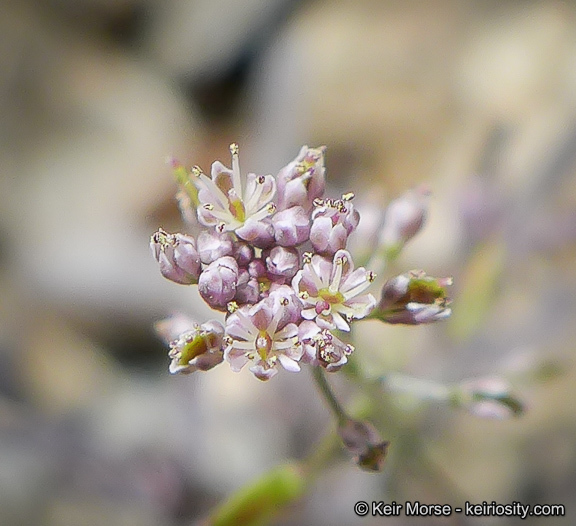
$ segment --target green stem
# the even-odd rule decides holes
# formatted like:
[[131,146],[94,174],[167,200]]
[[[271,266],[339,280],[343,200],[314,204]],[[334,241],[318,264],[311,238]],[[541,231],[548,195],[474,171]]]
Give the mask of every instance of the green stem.
[[312,368],[313,376],[318,387],[325,400],[334,414],[339,424],[344,421],[350,419],[339,402],[336,398],[329,384],[321,367],[316,366]]

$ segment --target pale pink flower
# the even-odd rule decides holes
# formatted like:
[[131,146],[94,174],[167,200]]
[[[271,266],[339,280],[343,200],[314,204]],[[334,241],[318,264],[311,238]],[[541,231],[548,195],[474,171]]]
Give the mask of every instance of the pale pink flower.
[[375,278],[374,274],[366,270],[362,267],[355,270],[351,256],[346,250],[338,250],[332,260],[320,256],[307,254],[303,268],[296,275],[293,280],[292,286],[302,301],[304,306],[302,313],[303,318],[309,320],[315,320],[320,328],[332,329],[336,328],[346,331],[350,330],[348,322],[354,319],[359,319],[368,315],[376,303],[375,298],[370,294],[360,294],[368,288]]
[[203,225],[214,227],[220,232],[229,231],[234,231],[243,239],[252,240],[254,236],[254,230],[259,228],[259,222],[274,213],[275,205],[271,202],[276,192],[276,181],[271,175],[257,175],[252,173],[248,174],[244,182],[240,173],[237,144],[232,144],[230,148],[232,155],[232,169],[226,168],[219,160],[213,163],[210,177],[204,174],[199,167],[194,167],[193,172],[196,176],[195,183],[198,189],[198,219]]
[[240,371],[248,362],[252,363],[250,370],[261,380],[268,380],[277,374],[277,368],[279,364],[285,369],[291,372],[296,372],[300,370],[298,362],[302,355],[302,348],[297,344],[298,326],[294,323],[286,323],[288,317],[284,314],[286,302],[276,298],[268,298],[253,306],[244,306],[232,313],[227,320],[224,356],[229,363],[233,371]]

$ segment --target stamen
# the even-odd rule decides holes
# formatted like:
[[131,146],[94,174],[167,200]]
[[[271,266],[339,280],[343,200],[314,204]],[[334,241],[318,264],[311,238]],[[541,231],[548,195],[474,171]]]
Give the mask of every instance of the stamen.
[[307,300],[309,297],[309,293],[307,291],[303,291],[298,294],[298,296],[302,299]]
[[374,281],[376,278],[376,274],[372,271],[368,271],[367,274],[367,278],[370,283],[374,282]]
[[333,279],[329,286],[329,290],[331,294],[335,294],[339,290],[341,282],[343,270],[343,266],[346,260],[346,256],[340,256],[335,259],[336,269]]
[[310,252],[305,252],[304,254],[303,252],[302,259],[304,264],[309,264],[311,263],[313,254]]
[[239,159],[238,152],[239,154],[239,148],[237,143],[232,143],[230,146],[230,151],[232,155],[232,183],[235,190],[240,200],[244,199],[242,189],[240,172]]
[[193,166],[191,171],[192,173],[195,177],[199,177],[204,174],[203,173],[202,169],[197,165]]
[[342,200],[347,201],[351,201],[355,196],[356,195],[352,192],[348,192],[348,193],[342,195]]
[[265,176],[261,175],[257,177],[256,182],[261,185],[264,184],[265,180],[266,180]]
[[203,208],[209,211],[212,211],[214,209],[214,205],[210,203],[207,203],[203,205]]
[[239,307],[237,303],[238,302],[232,301],[227,304],[227,311],[231,314],[238,310]]
[[317,198],[313,200],[313,205],[316,207],[320,207],[324,206],[325,201],[319,198]]

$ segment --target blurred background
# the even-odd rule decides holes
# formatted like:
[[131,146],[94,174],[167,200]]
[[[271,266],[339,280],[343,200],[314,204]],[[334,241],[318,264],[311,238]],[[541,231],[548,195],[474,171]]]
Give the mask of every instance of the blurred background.
[[[387,412],[374,422],[391,444],[387,468],[379,475],[365,474],[342,454],[312,485],[304,499],[277,519],[281,525],[381,524],[383,519],[355,518],[352,505],[359,500],[419,500],[426,503],[509,502],[564,504],[573,521],[576,502],[576,374],[573,348],[576,328],[576,4],[562,1],[516,1],[228,0],[2,0],[0,28],[0,524],[53,526],[100,525],[174,526],[195,524],[229,493],[284,460],[304,458],[334,425],[308,374],[280,374],[269,383],[260,383],[247,370],[235,375],[225,366],[186,377],[169,377],[167,353],[151,328],[156,320],[178,310],[202,321],[212,316],[193,289],[163,280],[148,249],[149,236],[161,225],[168,231],[185,230],[174,197],[176,188],[166,156],[207,169],[215,158],[229,163],[228,143],[239,142],[243,170],[273,174],[295,157],[301,145],[326,145],[330,197],[354,190],[360,212],[373,210],[418,184],[427,183],[433,191],[429,221],[389,271],[391,276],[418,267],[435,276],[454,275],[453,318],[439,325],[403,328],[366,321],[355,353],[360,365],[372,374],[396,371],[446,383],[496,374],[509,380],[528,407],[525,416],[504,421],[482,420],[463,411],[401,398],[386,399]],[[450,517],[437,524],[516,524],[512,519]],[[354,401],[355,387],[339,374],[333,383],[344,403]],[[531,524],[557,524],[567,519],[533,518]],[[389,518],[387,524],[412,524],[407,518]]]

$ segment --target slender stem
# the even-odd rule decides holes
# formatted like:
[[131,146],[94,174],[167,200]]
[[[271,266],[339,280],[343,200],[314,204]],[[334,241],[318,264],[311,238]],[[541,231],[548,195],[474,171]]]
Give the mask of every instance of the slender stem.
[[339,423],[350,418],[348,416],[339,402],[336,398],[329,384],[321,367],[317,366],[312,368],[313,376],[320,391],[326,401],[330,407]]

